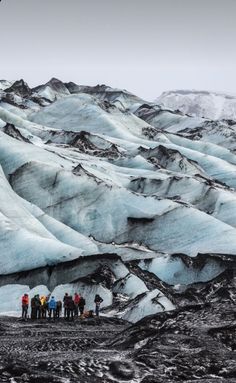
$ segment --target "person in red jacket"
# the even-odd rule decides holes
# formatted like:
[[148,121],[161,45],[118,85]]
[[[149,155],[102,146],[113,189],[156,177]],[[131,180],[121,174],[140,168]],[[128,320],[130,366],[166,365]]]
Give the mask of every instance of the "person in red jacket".
[[22,297],[22,317],[23,319],[27,319],[28,310],[29,304],[29,298],[28,294],[24,294]]
[[76,293],[75,293],[74,297],[75,313],[75,317],[78,317],[78,309],[81,297],[80,294]]

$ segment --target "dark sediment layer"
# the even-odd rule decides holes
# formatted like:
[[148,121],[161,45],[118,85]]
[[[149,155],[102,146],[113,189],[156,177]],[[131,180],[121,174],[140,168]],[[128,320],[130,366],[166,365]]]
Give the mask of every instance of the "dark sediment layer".
[[202,304],[190,305],[171,312],[166,312],[147,317],[132,326],[126,322],[113,318],[104,317],[97,319],[76,320],[73,324],[62,319],[57,322],[40,321],[34,322],[30,320],[25,322],[15,318],[0,318],[0,382],[69,382],[104,382],[139,382],[143,383],[174,382],[236,382],[236,307],[234,302],[227,298],[220,301]]

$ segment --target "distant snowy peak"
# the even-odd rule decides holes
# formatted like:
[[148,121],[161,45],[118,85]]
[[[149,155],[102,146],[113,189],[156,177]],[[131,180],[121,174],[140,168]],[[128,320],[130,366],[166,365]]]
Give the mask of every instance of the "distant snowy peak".
[[228,119],[236,120],[236,96],[219,93],[205,91],[185,90],[175,90],[162,93],[162,95],[156,99],[157,103],[174,110],[178,110],[186,114],[187,114],[199,117],[203,117],[215,120]]
[[66,96],[70,94],[69,90],[67,88],[62,81],[59,80],[55,78],[53,78],[45,84],[44,85],[40,85],[32,89],[32,90],[36,95],[44,98],[52,102],[58,99]]
[[10,87],[14,82],[15,81],[0,80],[0,90],[4,90]]

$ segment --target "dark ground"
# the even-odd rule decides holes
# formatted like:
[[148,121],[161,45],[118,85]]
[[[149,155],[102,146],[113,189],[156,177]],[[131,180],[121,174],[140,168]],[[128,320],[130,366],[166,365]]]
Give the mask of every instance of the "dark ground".
[[[76,320],[73,322],[68,322],[62,319],[55,322],[46,320],[35,321],[29,320],[25,322],[15,318],[0,318],[0,382],[32,382],[36,383],[67,382],[110,382],[115,381],[109,378],[110,372],[110,365],[112,362],[120,359],[126,359],[126,353],[112,349],[103,347],[104,341],[110,341],[116,337],[120,332],[127,328],[127,323],[119,320],[106,318],[100,319],[94,319]],[[14,380],[10,380],[13,376]]]
[[132,325],[117,319],[103,317],[99,320],[94,319],[78,320],[73,323],[68,323],[62,319],[57,322],[40,321],[36,322],[29,321],[23,322],[15,318],[0,318],[0,382],[61,383],[90,382],[134,382],[150,383],[167,382],[202,382],[206,383],[229,382],[236,382],[236,308],[234,303],[226,301],[220,303],[216,302],[189,306],[175,311],[158,314],[145,318],[136,324]]
[[[16,318],[0,317],[0,382],[19,383],[116,383],[120,382],[141,383],[161,383],[188,382],[214,383],[223,382],[236,383],[236,264],[230,260],[227,269],[212,281],[194,284],[176,289],[163,283],[153,274],[140,270],[135,262],[129,265],[133,272],[142,278],[150,289],[158,288],[173,301],[177,309],[173,311],[156,314],[145,318],[133,325],[118,319],[103,316],[99,319],[79,319],[72,323],[61,319],[55,322],[46,320],[36,321],[23,321]],[[125,309],[125,305],[116,296],[112,307],[103,310],[104,314],[115,307],[121,314]]]

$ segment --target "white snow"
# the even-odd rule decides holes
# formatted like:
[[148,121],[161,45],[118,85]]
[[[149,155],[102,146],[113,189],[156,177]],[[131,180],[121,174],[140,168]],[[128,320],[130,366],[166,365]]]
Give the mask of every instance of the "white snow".
[[155,102],[171,109],[176,110],[178,109],[187,114],[190,114],[196,116],[204,117],[217,120],[226,118],[229,119],[236,119],[236,97],[231,95],[220,93],[200,91],[180,91],[175,91],[164,92],[161,96],[157,98]]

